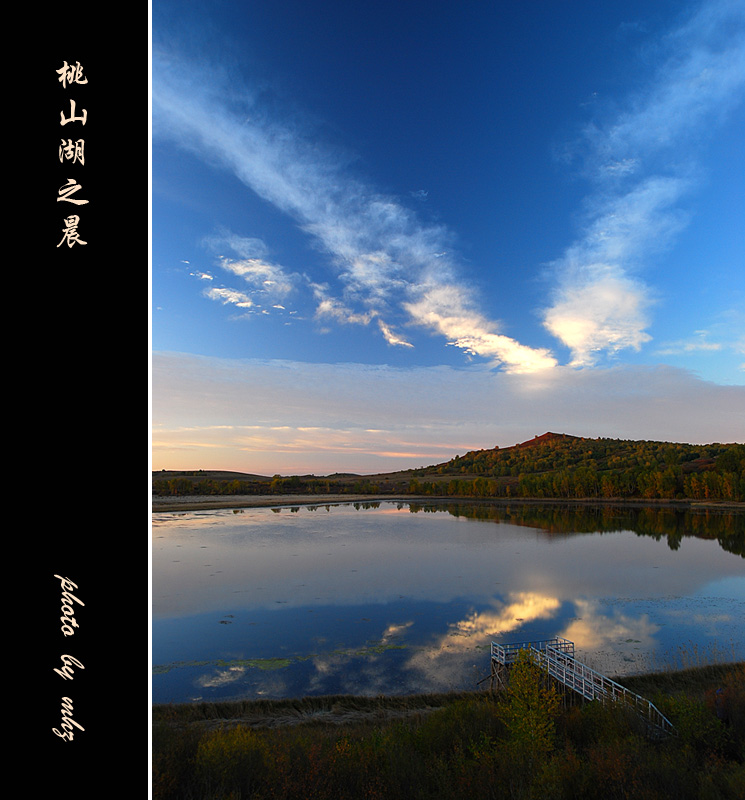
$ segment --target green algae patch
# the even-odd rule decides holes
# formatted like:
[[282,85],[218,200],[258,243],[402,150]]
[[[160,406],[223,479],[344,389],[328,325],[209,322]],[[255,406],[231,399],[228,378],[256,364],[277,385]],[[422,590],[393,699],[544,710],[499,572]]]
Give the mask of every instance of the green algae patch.
[[358,658],[382,654],[387,651],[409,649],[406,645],[385,643],[370,643],[361,647],[343,648],[339,648],[322,653],[313,653],[301,656],[297,656],[293,659],[298,662],[312,660],[318,658],[336,658],[340,657],[353,658]]
[[169,664],[155,665],[152,668],[153,675],[160,674],[165,674],[175,669],[194,667],[205,667],[214,666],[222,668],[254,668],[267,671],[285,668],[291,665],[292,660],[287,658],[268,658],[264,659],[236,659],[228,660],[220,659],[212,661],[191,661],[173,662]]
[[247,659],[219,660],[215,662],[218,667],[243,667],[254,668],[267,671],[285,668],[291,665],[292,660],[287,658],[268,658],[264,659]]
[[152,675],[161,674],[165,674],[174,669],[185,667],[196,667],[213,665],[216,662],[210,661],[186,661],[182,662],[173,662],[169,664],[153,665],[152,670]]
[[152,675],[165,674],[175,669],[194,667],[217,667],[225,669],[243,668],[256,669],[267,671],[277,670],[289,667],[293,664],[324,657],[344,657],[351,658],[378,655],[390,650],[397,650],[406,649],[406,645],[383,643],[374,643],[359,648],[339,649],[323,654],[318,653],[288,657],[278,657],[247,659],[223,659],[173,662],[169,664],[152,665]]

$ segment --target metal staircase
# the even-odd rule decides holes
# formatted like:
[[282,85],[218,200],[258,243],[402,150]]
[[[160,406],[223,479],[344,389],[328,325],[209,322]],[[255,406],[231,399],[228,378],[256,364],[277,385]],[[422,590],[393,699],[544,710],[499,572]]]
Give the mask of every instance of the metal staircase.
[[497,678],[515,662],[521,650],[529,650],[539,666],[558,682],[590,701],[617,702],[632,710],[644,720],[651,735],[657,736],[675,733],[673,725],[650,701],[628,690],[616,682],[589,667],[574,657],[574,643],[566,639],[556,637],[546,640],[501,644],[492,641],[491,650],[492,678]]

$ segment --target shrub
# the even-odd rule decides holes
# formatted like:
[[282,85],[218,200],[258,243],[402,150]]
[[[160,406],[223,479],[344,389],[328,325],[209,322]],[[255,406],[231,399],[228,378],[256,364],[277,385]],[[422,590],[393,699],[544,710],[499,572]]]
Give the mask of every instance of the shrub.
[[420,725],[415,740],[421,752],[447,754],[457,747],[466,750],[471,750],[486,737],[496,737],[502,729],[497,716],[495,704],[486,699],[460,700],[430,714]]
[[716,756],[724,752],[727,742],[727,732],[723,724],[707,706],[704,701],[684,695],[676,695],[666,700],[667,714],[676,729],[679,745],[691,758],[698,761],[708,756]]
[[200,735],[193,727],[172,726],[166,723],[153,724],[152,733],[152,792],[154,800],[183,800],[192,796],[188,788],[192,782],[194,766]]
[[268,771],[267,762],[267,746],[264,738],[250,729],[240,726],[224,730],[218,730],[206,736],[199,744],[196,756],[196,770],[198,780],[203,789],[205,798],[251,797],[262,784]]

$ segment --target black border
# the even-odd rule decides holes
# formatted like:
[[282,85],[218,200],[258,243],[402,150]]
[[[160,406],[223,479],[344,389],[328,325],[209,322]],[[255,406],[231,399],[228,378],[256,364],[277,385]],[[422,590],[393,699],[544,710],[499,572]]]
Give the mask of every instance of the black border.
[[[141,429],[134,365],[141,334],[149,347],[147,305],[149,273],[149,3],[107,9],[84,2],[44,24],[39,50],[24,68],[19,102],[24,110],[24,190],[32,262],[27,290],[35,300],[42,336],[30,337],[26,363],[28,396],[41,395],[28,414],[34,434],[27,469],[40,480],[40,494],[31,493],[32,512],[26,548],[42,550],[34,585],[43,623],[40,635],[33,631],[34,675],[42,684],[39,707],[27,722],[33,740],[42,744],[42,790],[68,792],[82,799],[110,793],[144,797],[149,788],[148,529],[140,528],[139,502],[145,502],[149,520],[149,497],[139,498],[134,442]],[[85,164],[59,162],[60,139],[85,139]],[[65,587],[81,602],[73,604],[77,626],[72,636],[64,636],[62,619]],[[79,234],[85,245],[61,246],[65,218],[73,212],[80,217]],[[57,71],[64,63],[81,65],[86,84],[61,85]],[[72,728],[73,740],[62,739],[62,697],[71,698],[74,720],[84,729]],[[58,200],[59,190],[71,177],[81,185],[75,197],[90,201],[78,207]],[[70,655],[84,666],[66,680],[59,675],[63,655]],[[69,117],[73,98],[78,116],[85,109],[87,122],[61,125],[61,113]],[[71,591],[55,574],[77,585]]]

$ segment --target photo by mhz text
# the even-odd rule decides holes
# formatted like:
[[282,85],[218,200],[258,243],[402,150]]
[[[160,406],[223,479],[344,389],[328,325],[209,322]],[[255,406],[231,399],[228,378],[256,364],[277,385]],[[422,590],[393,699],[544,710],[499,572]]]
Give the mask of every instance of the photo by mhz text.
[[[75,616],[75,604],[84,607],[84,603],[71,592],[78,589],[77,585],[68,579],[55,574],[54,577],[61,582],[61,608],[62,614],[60,618],[62,635],[67,638],[74,636],[79,626]],[[84,731],[84,727],[73,719],[73,700],[68,696],[62,696],[61,701],[61,730],[53,727],[53,733],[66,742],[73,741],[75,730]],[[84,669],[83,664],[73,656],[64,653],[61,657],[61,665],[53,670],[63,681],[73,681],[76,669]]]

